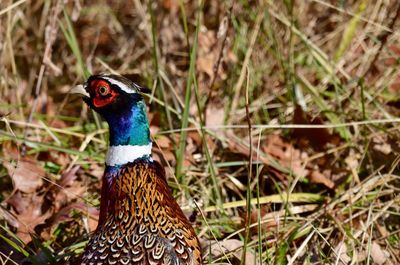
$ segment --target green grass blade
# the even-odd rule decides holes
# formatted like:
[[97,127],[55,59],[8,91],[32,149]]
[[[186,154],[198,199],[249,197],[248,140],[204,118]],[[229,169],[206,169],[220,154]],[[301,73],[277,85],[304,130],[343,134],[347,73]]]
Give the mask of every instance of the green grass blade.
[[[190,62],[187,81],[186,83],[185,98],[184,105],[184,109],[182,117],[182,124],[181,128],[183,129],[187,128],[188,124],[189,113],[190,107],[190,102],[192,90],[193,81],[195,77],[195,72],[196,60],[198,44],[198,36],[200,28],[200,20],[201,14],[203,7],[203,1],[200,1],[199,6],[196,23],[196,27],[194,39],[193,44],[190,55]],[[176,172],[176,176],[179,182],[184,184],[184,180],[182,177],[182,173],[183,161],[185,153],[186,142],[187,132],[183,130],[180,136],[179,147],[177,151],[177,159]]]

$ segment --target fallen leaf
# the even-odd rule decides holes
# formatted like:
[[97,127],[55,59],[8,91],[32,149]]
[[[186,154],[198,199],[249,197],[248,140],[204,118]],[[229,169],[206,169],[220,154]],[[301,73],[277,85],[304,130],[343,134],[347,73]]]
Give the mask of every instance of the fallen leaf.
[[3,164],[6,168],[9,174],[13,181],[14,188],[27,193],[31,193],[43,185],[43,181],[42,179],[45,175],[45,170],[35,161],[25,158],[21,158],[15,166],[6,160]]
[[163,135],[158,135],[156,139],[155,138],[156,144],[156,146],[159,146],[161,148],[168,148],[172,147],[171,141],[167,136]]
[[389,45],[389,50],[390,50],[397,55],[400,55],[400,46],[395,45],[391,44],[393,45]]
[[77,176],[76,174],[80,167],[81,166],[77,165],[72,168],[72,169],[68,171],[63,173],[61,176],[60,180],[58,182],[59,185],[63,187],[69,186],[70,185],[76,180]]
[[[250,222],[251,224],[255,224],[259,222],[260,221],[259,216],[259,214],[262,220],[263,220],[261,224],[261,233],[266,233],[278,225],[277,221],[275,219],[271,219],[271,220],[267,222],[263,219],[270,211],[270,205],[268,204],[266,205],[261,205],[259,211],[254,209],[251,211],[250,218]],[[250,230],[251,234],[251,236],[259,234],[258,233],[258,226],[252,226]],[[243,229],[247,224],[246,221],[246,217],[244,214],[242,217],[242,225]]]
[[12,197],[16,198],[10,198],[9,204],[13,206],[16,212],[15,215],[17,219],[17,223],[13,224],[17,229],[17,235],[23,242],[27,244],[32,240],[31,235],[34,231],[35,227],[39,225],[44,223],[46,219],[50,217],[52,213],[51,211],[42,212],[42,207],[44,200],[43,195],[37,195],[36,193],[30,194],[21,194],[20,192],[16,192]]
[[77,173],[81,166],[77,165],[70,170],[63,173],[61,177],[57,183],[59,185],[52,186],[52,188],[48,190],[45,197],[55,212],[58,212],[62,208],[67,206],[71,201],[80,197],[88,190],[85,184],[80,181],[76,181],[77,177]]
[[175,160],[175,156],[174,153],[168,150],[161,150],[161,151],[157,149],[155,150],[153,150],[153,156],[154,160],[158,161],[159,163],[163,165],[167,165],[169,164],[174,165],[176,164]]
[[360,154],[355,152],[353,149],[350,149],[349,155],[345,158],[345,161],[349,168],[352,169],[357,169],[359,166]]
[[225,111],[223,107],[218,107],[214,104],[210,104],[206,110],[206,126],[210,127],[215,126],[223,125],[225,113]]
[[[243,242],[239,240],[235,239],[229,239],[227,240],[219,241],[211,246],[211,255],[217,257],[221,256],[223,257],[225,252],[226,253],[233,253],[233,256],[239,261],[241,261],[242,257],[243,249]],[[246,262],[243,264],[250,265],[259,264],[258,259],[257,261],[255,254],[251,251],[249,249],[246,253]]]
[[386,155],[389,155],[392,151],[391,145],[387,143],[384,143],[380,144],[375,144],[373,147],[373,149],[382,153]]
[[374,241],[373,243],[372,241],[371,252],[371,256],[375,264],[376,264],[380,265],[385,263],[387,259],[387,257],[384,252],[381,248],[379,244],[378,244]]
[[[324,128],[293,128],[293,137],[297,138],[301,141],[302,140],[307,140],[314,148],[319,149],[323,148],[327,143],[332,143],[336,144],[340,141],[339,136],[330,133],[328,129]],[[322,117],[316,117],[312,118],[309,114],[304,111],[301,106],[297,105],[294,111],[293,120],[293,124],[298,124],[323,125],[324,123]]]
[[91,163],[90,166],[89,171],[91,175],[96,177],[97,179],[101,180],[104,174],[104,167],[99,165],[98,163]]
[[217,60],[218,54],[218,49],[216,49],[217,40],[215,31],[211,30],[207,30],[199,32],[198,40],[199,44],[198,57],[196,64],[196,68],[197,68],[199,72],[205,72],[208,76],[212,78],[214,74],[214,70],[213,68],[214,64]]
[[278,135],[267,135],[265,143],[263,147],[264,152],[269,154],[278,159],[281,165],[291,169],[296,175],[303,176],[308,176],[309,171],[303,164],[307,157],[307,154],[295,148],[289,143],[284,142],[282,138]]
[[314,183],[321,184],[322,184],[329,188],[329,189],[333,189],[335,185],[334,182],[327,177],[322,173],[318,171],[314,170],[313,170],[309,176],[310,181]]
[[335,248],[335,252],[334,250],[335,256],[335,258],[336,260],[338,255],[340,257],[340,262],[344,262],[344,264],[349,264],[351,260],[351,259],[347,254],[347,246],[344,242],[340,242]]
[[397,64],[398,63],[398,54],[399,56],[400,54],[400,47],[395,45],[389,45],[388,48],[394,55],[397,55],[397,56],[389,57],[384,59],[384,64],[387,66],[392,66]]
[[174,13],[176,13],[179,9],[179,4],[180,2],[176,0],[163,0],[162,3],[164,8],[169,10]]

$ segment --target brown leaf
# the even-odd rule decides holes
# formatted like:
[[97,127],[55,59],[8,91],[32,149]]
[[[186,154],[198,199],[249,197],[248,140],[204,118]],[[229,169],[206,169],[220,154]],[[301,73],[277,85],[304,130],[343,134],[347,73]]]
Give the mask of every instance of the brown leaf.
[[68,154],[61,152],[51,152],[51,156],[50,157],[51,161],[59,165],[66,165],[70,164],[71,160],[70,154],[69,156]]
[[155,143],[153,146],[153,155],[155,160],[160,162],[164,166],[172,163],[173,165],[175,162],[175,156],[173,152],[173,147],[171,139],[164,135],[160,135],[155,139]]
[[198,57],[196,64],[196,68],[201,72],[205,72],[208,76],[212,78],[214,74],[214,70],[213,68],[214,64],[217,60],[218,54],[218,49],[216,49],[217,40],[215,31],[211,30],[206,30],[208,31],[203,31],[199,33],[198,40],[199,44]]
[[384,64],[387,66],[392,66],[396,64],[397,64],[397,59],[392,57],[390,58],[388,58],[384,59]]
[[384,154],[384,155],[388,155],[392,153],[392,149],[390,144],[388,143],[383,143],[381,144],[377,144],[373,145],[373,149],[376,151],[378,151]]
[[171,141],[167,136],[163,135],[159,135],[155,140],[156,142],[156,146],[159,146],[161,148],[168,148],[172,147],[171,142]]
[[104,167],[101,166],[97,163],[91,163],[90,166],[89,171],[91,175],[97,177],[100,181],[101,179],[104,174]]
[[16,192],[12,197],[16,197],[9,200],[10,205],[14,206],[16,212],[15,214],[18,221],[17,223],[13,224],[17,229],[17,235],[23,242],[28,243],[31,241],[30,233],[35,233],[34,230],[37,225],[44,223],[45,220],[51,216],[51,211],[46,211],[44,214],[41,209],[43,204],[44,198],[35,194],[21,194],[20,192]]
[[74,220],[74,218],[71,214],[71,210],[78,210],[82,212],[84,216],[88,216],[88,221],[89,231],[91,232],[95,230],[97,226],[98,220],[99,211],[93,207],[89,207],[82,202],[78,202],[74,203],[71,203],[65,206],[54,212],[51,218],[46,221],[48,223],[48,227],[41,232],[41,237],[45,239],[49,240],[58,224],[68,222]]
[[[230,239],[226,240],[220,241],[217,243],[212,245],[211,248],[211,255],[216,256],[224,256],[224,253],[232,253],[233,251],[233,255],[239,262],[242,258],[243,248],[243,242],[239,240],[235,239]],[[246,262],[243,264],[250,265],[259,264],[257,259],[254,253],[250,251],[246,251]]]
[[390,50],[397,55],[399,55],[400,57],[400,47],[395,45],[389,45],[389,50]]
[[71,203],[71,201],[80,197],[87,191],[87,187],[85,185],[82,181],[76,181],[77,177],[77,173],[81,166],[77,165],[70,170],[62,174],[57,186],[53,186],[46,194],[46,198],[50,203],[56,213],[61,210],[60,209]]
[[[250,152],[249,146],[244,143],[247,140],[241,141],[239,140],[233,132],[220,132],[223,133],[225,137],[228,141],[227,142],[229,150],[233,151],[232,152],[240,154],[245,156],[249,156]],[[258,156],[256,150],[253,149],[252,155],[254,160],[257,160]],[[263,161],[267,164],[268,164],[268,161]],[[261,157],[260,157],[261,159],[263,158]]]
[[81,166],[77,165],[72,168],[72,169],[68,171],[63,173],[61,176],[60,180],[58,182],[60,186],[65,187],[70,185],[74,182],[77,177],[76,172],[81,168],[79,167]]
[[[74,219],[70,214],[72,210],[79,210],[84,213],[87,214],[88,210],[88,206],[81,202],[76,202],[78,203],[72,203],[62,208],[52,217],[52,221],[53,225],[55,225],[61,222],[70,221]],[[93,216],[96,218],[99,216],[95,215]]]
[[163,4],[163,6],[165,9],[172,10],[170,11],[176,13],[178,9],[179,11],[179,1],[175,0],[163,0],[162,2]]
[[[259,222],[259,215],[261,216],[261,220],[270,210],[270,205],[261,205],[259,211],[254,209],[251,211],[250,218],[250,222],[251,224],[255,224]],[[266,233],[269,231],[271,231],[272,227],[276,227],[278,225],[276,221],[276,220],[271,219],[271,220],[267,222],[263,221],[261,224],[261,233]],[[258,234],[258,226],[252,226],[250,230],[252,236]],[[243,228],[247,225],[245,213],[242,217],[242,226]]]
[[340,242],[335,248],[335,257],[336,255],[340,257],[340,260],[346,264],[349,264],[351,262],[351,258],[347,255],[347,247],[345,243],[344,242]]
[[33,192],[44,184],[42,179],[45,175],[45,170],[35,161],[25,158],[21,158],[17,163],[16,167],[12,164],[6,161],[3,164],[6,168],[9,174],[13,180],[14,188],[22,191],[28,193]]
[[162,150],[162,152],[158,149],[153,151],[153,158],[157,161],[161,163],[163,165],[168,165],[168,163],[174,165],[175,165],[175,154],[168,150]]
[[333,189],[335,185],[333,181],[326,177],[325,175],[318,171],[314,170],[313,170],[310,175],[309,178],[311,182],[319,184],[323,184],[324,185],[330,189]]
[[268,135],[266,138],[265,145],[263,146],[264,152],[265,152],[273,156],[279,160],[280,164],[291,169],[296,175],[302,176],[306,176],[310,171],[304,167],[303,162],[308,155],[304,152],[299,151],[301,150],[295,148],[289,143],[284,142],[282,138],[278,135]]
[[387,256],[386,256],[384,251],[381,248],[379,244],[378,244],[374,241],[372,244],[371,251],[371,255],[374,262],[376,264],[380,265],[385,263],[387,259]]
[[[339,140],[339,136],[331,134],[326,128],[295,128],[292,135],[300,140],[306,140],[315,148],[320,149],[328,143],[337,143]],[[301,124],[320,125],[324,124],[323,120],[319,117],[311,118],[311,116],[305,112],[303,110],[300,105],[296,105],[293,118],[293,124]]]
[[206,111],[206,126],[214,126],[223,125],[224,119],[224,115],[225,111],[223,107],[224,106],[218,107],[214,104],[210,105],[209,105]]
[[[87,191],[87,187],[82,183],[81,182],[77,182],[76,184],[70,187],[65,188],[60,192],[58,193],[60,194],[62,193],[66,195],[66,201],[69,202],[82,196]],[[60,196],[62,196],[61,194]]]
[[199,132],[199,131],[195,130],[197,131],[189,131],[187,135],[187,136],[193,140],[196,145],[200,146],[202,143],[202,138]]

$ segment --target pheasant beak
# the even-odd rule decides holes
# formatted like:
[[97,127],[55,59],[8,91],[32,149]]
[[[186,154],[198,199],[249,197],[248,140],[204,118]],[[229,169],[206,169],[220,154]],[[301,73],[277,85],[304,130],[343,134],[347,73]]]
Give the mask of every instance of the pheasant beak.
[[84,85],[78,85],[74,87],[69,91],[69,94],[78,94],[84,97],[86,97],[90,98],[90,94],[86,91]]

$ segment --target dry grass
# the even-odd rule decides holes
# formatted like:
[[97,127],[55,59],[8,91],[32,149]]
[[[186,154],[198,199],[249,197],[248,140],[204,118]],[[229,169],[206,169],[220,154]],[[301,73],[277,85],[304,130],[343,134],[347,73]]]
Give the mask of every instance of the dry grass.
[[77,99],[66,95],[70,88],[85,80],[90,73],[109,72],[123,74],[153,90],[148,100],[152,132],[155,144],[155,158],[164,165],[176,198],[191,219],[204,247],[204,257],[207,264],[400,264],[400,202],[399,151],[400,133],[398,125],[399,104],[399,3],[393,0],[383,1],[205,1],[100,1],[88,3],[80,1],[21,1],[3,0],[0,4],[0,142],[2,147],[0,173],[0,264],[20,264],[24,261],[36,264],[73,264],[83,250],[90,232],[96,227],[100,180],[107,143],[106,125]]

